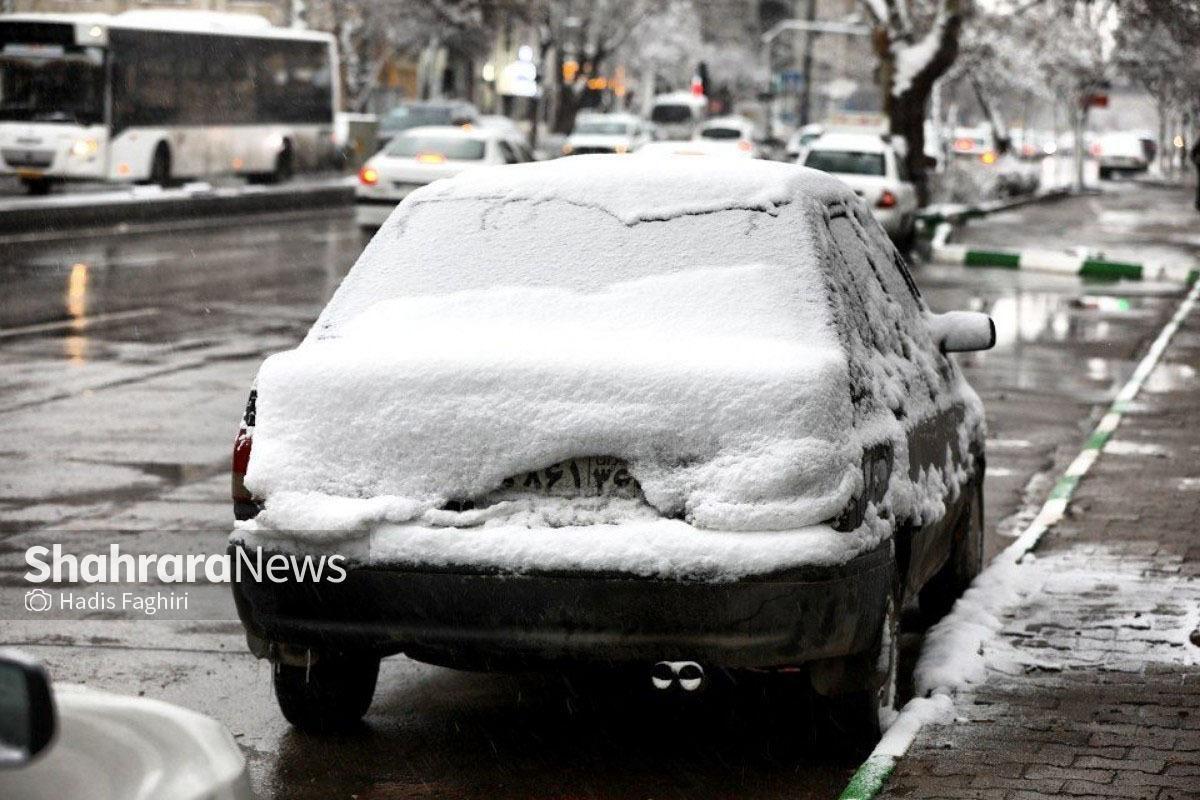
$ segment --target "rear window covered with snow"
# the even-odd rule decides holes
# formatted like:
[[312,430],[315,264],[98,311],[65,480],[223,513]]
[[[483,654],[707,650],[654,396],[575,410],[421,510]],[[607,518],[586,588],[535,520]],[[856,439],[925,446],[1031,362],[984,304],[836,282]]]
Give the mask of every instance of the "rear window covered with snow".
[[[799,168],[782,165],[749,167],[749,175],[784,176],[782,184],[746,178],[743,171],[714,186],[712,171],[667,164],[696,183],[684,197],[636,177],[639,167],[596,161],[568,168],[574,178],[625,169],[625,180],[554,183],[556,173],[540,165],[487,169],[415,192],[374,238],[300,348],[269,358],[258,376],[257,432],[246,483],[266,500],[283,495],[388,498],[389,517],[430,513],[448,501],[482,498],[513,476],[579,457],[607,457],[623,462],[656,514],[719,530],[789,530],[829,520],[844,508],[860,479],[857,443],[852,439],[848,375],[818,254],[830,247],[821,205],[787,197]],[[844,193],[833,181],[813,173],[814,191]],[[526,174],[539,177],[516,190],[511,187]]]

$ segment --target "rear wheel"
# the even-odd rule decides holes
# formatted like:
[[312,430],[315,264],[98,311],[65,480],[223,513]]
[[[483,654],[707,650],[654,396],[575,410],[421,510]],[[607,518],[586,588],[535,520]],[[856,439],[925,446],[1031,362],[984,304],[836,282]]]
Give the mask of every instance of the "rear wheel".
[[378,676],[380,660],[377,656],[358,653],[312,652],[311,659],[299,664],[274,661],[274,686],[277,702],[285,718],[298,729],[309,732],[324,733],[349,729],[359,722],[371,704]]
[[43,196],[49,194],[51,189],[51,182],[45,178],[27,178],[21,181],[28,194],[35,196]]
[[291,148],[285,144],[285,146],[276,157],[275,165],[270,177],[270,182],[275,183],[282,183],[291,179],[294,175],[294,157]]
[[829,722],[838,735],[844,737],[856,746],[865,749],[874,746],[895,717],[899,708],[899,635],[900,597],[898,583],[887,599],[882,622],[873,647],[866,653],[847,659],[847,670],[866,675],[863,688],[826,698]]
[[155,151],[152,161],[148,183],[158,185],[166,188],[171,183],[171,159],[170,152],[164,144],[159,144]]
[[944,617],[982,569],[984,558],[984,544],[982,470],[978,470],[979,478],[972,487],[970,499],[954,532],[950,558],[938,573],[933,576],[919,594],[920,607],[924,615],[932,621]]

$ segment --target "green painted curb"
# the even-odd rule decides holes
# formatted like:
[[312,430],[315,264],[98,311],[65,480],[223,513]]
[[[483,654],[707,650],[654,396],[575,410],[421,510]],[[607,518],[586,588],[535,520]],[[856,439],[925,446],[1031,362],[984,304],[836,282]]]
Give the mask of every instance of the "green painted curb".
[[1137,280],[1143,279],[1143,268],[1141,264],[1126,262],[1115,262],[1098,259],[1085,259],[1080,267],[1079,276],[1115,280],[1123,278]]
[[965,255],[964,266],[983,267],[998,267],[1012,269],[1018,269],[1020,265],[1020,254],[1011,252],[975,250],[968,250]]
[[896,757],[884,755],[872,755],[860,766],[843,792],[839,796],[838,800],[870,800],[881,790],[894,769],[897,762]]

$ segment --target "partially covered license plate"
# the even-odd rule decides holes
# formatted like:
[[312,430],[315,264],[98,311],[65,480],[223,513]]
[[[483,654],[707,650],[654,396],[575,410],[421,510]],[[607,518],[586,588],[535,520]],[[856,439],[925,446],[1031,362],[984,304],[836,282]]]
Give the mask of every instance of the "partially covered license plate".
[[542,469],[521,474],[505,479],[501,488],[506,491],[564,497],[596,496],[637,497],[640,493],[640,489],[622,460],[611,457],[581,457],[567,460]]

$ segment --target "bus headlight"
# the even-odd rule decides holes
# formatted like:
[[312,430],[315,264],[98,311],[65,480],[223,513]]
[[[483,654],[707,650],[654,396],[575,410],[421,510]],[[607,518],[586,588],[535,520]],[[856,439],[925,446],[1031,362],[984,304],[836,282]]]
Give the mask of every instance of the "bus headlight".
[[98,153],[99,147],[98,140],[91,138],[76,139],[72,144],[70,150],[71,154],[77,158],[88,159],[92,158]]

